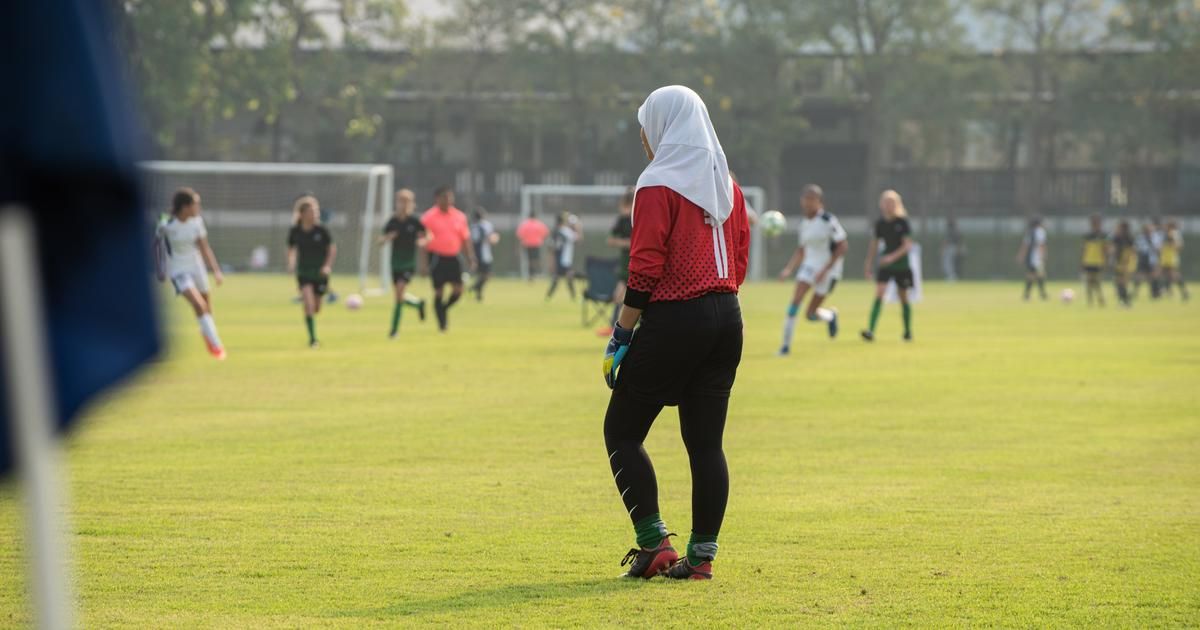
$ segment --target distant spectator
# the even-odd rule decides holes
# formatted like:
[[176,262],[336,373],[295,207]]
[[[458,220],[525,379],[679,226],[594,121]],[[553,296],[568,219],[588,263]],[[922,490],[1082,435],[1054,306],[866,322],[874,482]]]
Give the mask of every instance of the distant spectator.
[[946,280],[953,283],[958,280],[961,274],[962,262],[965,256],[966,250],[962,235],[958,228],[955,219],[949,218],[946,223],[946,227],[941,255],[943,269]]
[[549,227],[534,214],[531,214],[518,225],[516,232],[517,239],[525,253],[529,271],[529,281],[533,281],[534,277],[542,271],[541,252],[544,243],[550,232]]

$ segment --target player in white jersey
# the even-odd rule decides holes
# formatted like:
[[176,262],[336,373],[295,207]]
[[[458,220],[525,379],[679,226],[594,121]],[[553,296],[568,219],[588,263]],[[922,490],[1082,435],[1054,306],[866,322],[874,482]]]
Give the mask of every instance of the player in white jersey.
[[804,215],[799,227],[799,246],[781,273],[781,280],[789,280],[795,272],[795,292],[787,311],[779,356],[785,356],[789,354],[800,305],[811,288],[814,296],[809,301],[805,316],[809,322],[826,322],[830,338],[836,337],[838,330],[837,310],[821,307],[825,300],[833,291],[842,274],[844,257],[848,249],[847,234],[836,217],[824,209],[822,189],[813,183],[804,188],[802,199]]
[[163,276],[171,282],[177,294],[181,296],[192,306],[210,354],[220,360],[225,360],[226,352],[218,335],[212,313],[206,262],[213,273],[213,278],[219,287],[224,280],[215,256],[207,240],[207,233],[201,214],[200,196],[191,188],[181,188],[173,195],[171,216],[157,228],[156,248]]
[[1048,296],[1045,288],[1047,233],[1040,218],[1035,217],[1030,222],[1017,255],[1018,263],[1024,265],[1026,270],[1026,281],[1023,298],[1025,301],[1029,301],[1032,288],[1036,282],[1042,301],[1047,300]]

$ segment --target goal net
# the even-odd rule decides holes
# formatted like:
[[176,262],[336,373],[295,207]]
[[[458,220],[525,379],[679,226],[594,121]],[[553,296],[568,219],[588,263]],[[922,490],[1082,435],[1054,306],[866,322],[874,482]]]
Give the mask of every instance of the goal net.
[[387,286],[386,269],[387,252],[374,246],[376,233],[392,212],[394,177],[392,166],[382,165],[152,161],[141,163],[147,207],[157,213],[168,212],[172,194],[180,187],[194,188],[202,199],[203,217],[209,233],[209,240],[221,264],[242,271],[286,272],[287,233],[293,223],[292,210],[294,201],[303,194],[312,193],[320,200],[322,218],[339,248],[334,273],[357,273],[361,290],[373,292]]
[[[552,227],[556,216],[562,212],[569,212],[578,216],[581,220],[585,237],[585,253],[613,256],[613,249],[596,248],[595,243],[603,245],[615,218],[619,199],[629,187],[620,185],[544,185],[525,185],[521,187],[520,219],[535,215]],[[766,277],[765,241],[759,227],[755,225],[752,235],[748,278],[758,280]],[[766,195],[762,188],[754,186],[743,186],[742,191],[748,206],[760,213],[766,211]],[[519,262],[521,275],[527,278],[531,271],[529,261],[522,251]],[[576,255],[577,261],[583,257]]]

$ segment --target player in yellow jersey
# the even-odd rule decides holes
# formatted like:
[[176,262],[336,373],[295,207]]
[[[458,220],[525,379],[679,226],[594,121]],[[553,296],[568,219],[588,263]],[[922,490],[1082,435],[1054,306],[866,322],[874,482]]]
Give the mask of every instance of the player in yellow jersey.
[[1102,218],[1098,215],[1091,215],[1090,220],[1090,231],[1084,235],[1082,258],[1082,266],[1085,278],[1087,299],[1088,306],[1092,306],[1094,298],[1101,307],[1105,306],[1101,282],[1101,275],[1107,263],[1108,253],[1108,240],[1102,229]]
[[1190,297],[1184,282],[1181,271],[1181,252],[1183,248],[1183,236],[1178,224],[1174,219],[1167,222],[1159,258],[1159,276],[1164,288],[1168,288],[1175,283],[1179,288],[1183,301],[1187,301]]
[[1114,260],[1114,280],[1118,299],[1121,304],[1127,307],[1132,306],[1132,300],[1129,288],[1129,282],[1137,270],[1138,258],[1134,240],[1129,222],[1121,219],[1111,240],[1111,244]]

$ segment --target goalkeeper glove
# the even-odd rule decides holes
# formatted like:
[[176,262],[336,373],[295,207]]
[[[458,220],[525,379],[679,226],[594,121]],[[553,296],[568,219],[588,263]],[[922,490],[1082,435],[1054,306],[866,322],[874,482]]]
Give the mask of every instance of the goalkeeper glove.
[[626,329],[614,324],[612,337],[607,346],[602,367],[605,380],[610,389],[615,386],[619,366],[628,351],[634,333],[633,329]]

